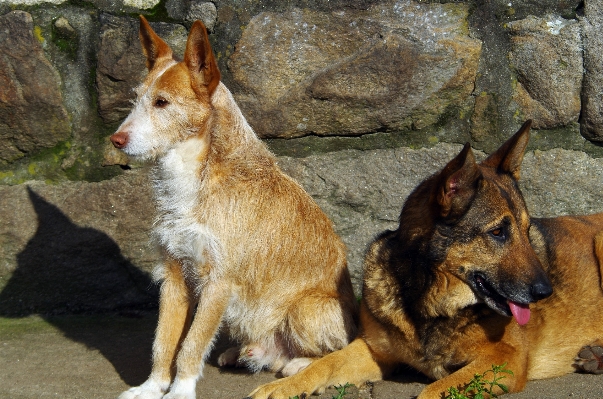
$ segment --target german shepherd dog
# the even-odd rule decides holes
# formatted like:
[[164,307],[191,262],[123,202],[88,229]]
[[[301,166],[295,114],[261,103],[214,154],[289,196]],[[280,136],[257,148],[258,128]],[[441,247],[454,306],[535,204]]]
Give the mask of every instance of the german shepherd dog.
[[164,252],[165,261],[153,274],[161,282],[159,320],[153,347],[153,364],[150,376],[146,382],[123,393],[120,399],[139,398],[189,399],[195,397],[196,382],[221,324],[227,325],[230,335],[242,345],[228,350],[218,360],[220,365],[244,364],[254,371],[267,369],[290,376],[309,364],[311,359],[344,347],[356,335],[357,304],[347,267],[344,244],[335,233],[331,222],[306,192],[279,169],[272,155],[247,123],[229,91],[220,81],[220,73],[203,24],[197,20],[191,28],[182,63],[175,60],[169,47],[152,29],[145,18],[140,17],[140,37],[149,72],[142,85],[136,89],[137,97],[133,110],[110,140],[129,156],[156,161],[153,173],[158,215],[153,234]]
[[282,399],[304,393],[322,392],[327,386],[347,383],[360,384],[381,379],[401,364],[410,366],[434,380],[419,394],[418,399],[443,398],[449,387],[464,388],[475,374],[503,364],[514,373],[503,379],[510,392],[522,391],[527,380],[559,376],[577,369],[595,373],[603,371],[603,325],[597,316],[602,306],[603,214],[576,217],[530,218],[518,186],[520,167],[529,138],[530,120],[511,138],[479,165],[468,145],[438,173],[422,182],[406,200],[397,230],[384,232],[372,243],[366,255],[359,335],[349,346],[316,361],[298,374],[257,388],[250,396],[255,399]]

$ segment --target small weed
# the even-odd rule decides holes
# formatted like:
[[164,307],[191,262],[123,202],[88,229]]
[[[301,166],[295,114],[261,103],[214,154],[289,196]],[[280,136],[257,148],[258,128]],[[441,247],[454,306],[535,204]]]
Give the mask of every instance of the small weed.
[[[345,395],[347,395],[348,394],[347,389],[353,386],[352,384],[347,383],[343,385],[334,386],[337,391],[337,396],[332,396],[332,399],[344,399]],[[299,395],[291,398],[289,399],[300,399]]]
[[[499,374],[504,373],[509,375],[513,375],[512,371],[505,368],[507,363],[500,365],[492,365],[492,368],[481,374],[475,374],[474,378],[469,383],[464,389],[460,390],[455,387],[448,388],[448,394],[444,399],[484,399],[486,394],[493,398],[498,398],[497,394],[493,392],[494,388],[499,387],[504,393],[508,392],[508,387],[500,382],[505,376]],[[492,379],[490,380],[486,378],[489,373],[492,373]]]
[[344,385],[340,385],[335,387],[338,393],[337,396],[333,396],[332,399],[343,399],[346,394],[349,392],[345,391],[352,386],[354,385],[347,383]]

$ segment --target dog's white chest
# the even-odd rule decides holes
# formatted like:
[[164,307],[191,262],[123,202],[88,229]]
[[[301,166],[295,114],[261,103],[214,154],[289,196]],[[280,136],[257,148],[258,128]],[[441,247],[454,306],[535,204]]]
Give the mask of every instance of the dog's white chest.
[[220,260],[220,247],[218,239],[206,224],[200,222],[199,217],[200,205],[200,192],[202,188],[200,156],[205,150],[205,143],[202,139],[191,138],[168,151],[160,161],[155,173],[155,192],[158,209],[158,218],[154,231],[155,237],[161,246],[168,252],[170,256],[180,261],[184,266],[194,269],[209,262],[216,263]]

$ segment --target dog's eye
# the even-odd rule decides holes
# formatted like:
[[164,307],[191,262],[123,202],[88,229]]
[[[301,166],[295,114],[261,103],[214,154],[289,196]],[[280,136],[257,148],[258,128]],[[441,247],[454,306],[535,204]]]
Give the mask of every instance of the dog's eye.
[[499,240],[507,238],[505,233],[504,228],[500,227],[498,228],[496,228],[489,231],[489,234],[495,238],[499,239]]
[[159,108],[163,108],[168,105],[168,101],[165,99],[160,97],[156,99],[154,103],[154,106]]

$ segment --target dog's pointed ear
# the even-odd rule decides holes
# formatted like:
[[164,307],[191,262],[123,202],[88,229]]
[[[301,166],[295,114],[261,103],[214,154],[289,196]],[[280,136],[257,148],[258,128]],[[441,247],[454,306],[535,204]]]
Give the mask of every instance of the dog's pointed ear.
[[214,92],[220,81],[220,74],[215,57],[212,50],[206,28],[201,21],[196,21],[192,27],[188,37],[184,57],[184,62],[188,68],[195,82],[199,85],[204,85],[210,95]]
[[490,155],[487,159],[482,162],[482,166],[495,168],[500,173],[510,174],[515,180],[519,180],[521,165],[524,155],[525,150],[528,144],[530,134],[531,120],[527,120],[518,131],[509,139],[496,151]]
[[440,173],[440,179],[439,190],[437,196],[437,200],[440,207],[440,215],[443,217],[456,217],[463,214],[469,205],[476,191],[478,182],[481,177],[481,172],[477,164],[472,150],[468,142],[458,156],[449,162]]
[[151,70],[156,64],[159,59],[166,58],[172,59],[173,55],[172,51],[165,41],[164,41],[154,32],[149,23],[144,16],[140,15],[140,23],[139,36],[143,52],[147,59],[146,64],[148,70]]

